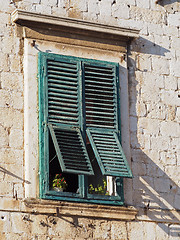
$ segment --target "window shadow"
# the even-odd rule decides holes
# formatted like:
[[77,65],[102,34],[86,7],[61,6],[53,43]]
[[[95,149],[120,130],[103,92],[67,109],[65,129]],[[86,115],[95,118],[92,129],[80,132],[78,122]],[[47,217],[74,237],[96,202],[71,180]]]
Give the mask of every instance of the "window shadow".
[[180,3],[178,2],[180,2],[179,0],[157,0],[156,3],[162,6],[164,6],[175,3],[176,2]]
[[[171,160],[168,156],[168,150],[170,146],[163,146],[163,141],[160,149],[158,148],[161,137],[159,130],[153,133],[153,126],[148,134],[146,123],[138,128],[138,121],[140,121],[139,116],[145,119],[150,119],[149,124],[151,124],[151,120],[155,120],[159,121],[159,117],[157,116],[153,119],[151,109],[144,108],[144,112],[139,113],[138,104],[141,101],[144,105],[148,102],[144,103],[141,97],[141,79],[136,77],[137,70],[136,65],[136,58],[132,57],[129,49],[128,58],[128,69],[129,99],[131,123],[132,124],[131,133],[131,157],[132,169],[134,177],[132,180],[133,182],[133,205],[140,208],[139,212],[138,219],[147,220],[157,222],[158,226],[169,236],[177,237],[180,236],[180,228],[178,224],[180,223],[180,210],[178,207],[178,199],[180,199],[180,188],[178,185],[178,180],[179,174],[171,169]],[[153,43],[146,42],[142,37],[132,45],[133,52],[142,53],[159,55],[163,56],[168,50],[155,45],[154,44],[154,49],[149,47],[149,43],[153,47]],[[157,113],[161,111],[159,108],[160,101],[155,103],[153,111]],[[172,152],[175,154],[175,146],[171,146]],[[141,41],[146,43],[142,46],[138,46]],[[148,104],[152,104],[151,100],[149,100]],[[146,78],[142,80],[146,83]],[[170,159],[168,164],[168,157]],[[154,94],[156,94],[155,90]],[[175,164],[177,163],[177,159]]]

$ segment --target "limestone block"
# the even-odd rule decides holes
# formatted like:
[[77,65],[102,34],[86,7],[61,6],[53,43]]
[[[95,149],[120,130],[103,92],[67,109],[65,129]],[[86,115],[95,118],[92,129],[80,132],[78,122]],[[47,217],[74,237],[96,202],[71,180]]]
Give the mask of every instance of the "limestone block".
[[144,55],[143,56],[142,54],[138,56],[137,59],[137,66],[138,70],[146,72],[149,71],[151,71],[151,60],[150,56]]
[[170,61],[170,71],[172,75],[176,77],[180,77],[180,74],[179,61],[174,59]]
[[0,119],[1,125],[2,125],[6,128],[12,127],[20,129],[24,128],[23,127],[23,113],[17,110],[12,109],[8,108],[1,108],[0,111]]
[[[1,164],[2,169],[1,169],[5,174],[4,181],[16,183],[22,183],[24,182],[23,169],[23,165],[22,165],[18,162],[16,160],[16,164]],[[14,192],[14,190],[12,193],[13,196]]]
[[126,239],[132,240],[136,239],[141,240],[145,239],[144,238],[143,224],[145,223],[141,222],[127,222],[127,232],[128,238]]
[[102,1],[98,2],[100,12],[100,16],[101,20],[104,19],[106,19],[108,22],[108,18],[110,20],[112,8],[111,10],[111,2],[113,1],[109,0],[105,0],[107,1]]
[[170,152],[164,151],[160,153],[160,158],[163,163],[167,165],[175,165],[177,160],[176,157],[176,152]]
[[148,23],[150,22],[156,24],[160,24],[164,23],[164,19],[162,14],[161,11],[153,11],[149,9],[143,8],[145,9],[138,7],[140,8],[132,6],[130,9],[130,18],[137,20],[143,21]]
[[179,121],[180,121],[180,107],[177,107],[176,110],[176,120]]
[[160,132],[162,135],[163,136],[167,136],[178,137],[180,132],[180,128],[179,123],[174,122],[170,121],[162,121],[160,127]]
[[[1,212],[0,210],[0,233],[6,233],[11,231],[11,226],[10,217],[10,213],[6,212]],[[0,238],[1,239],[2,239],[4,238]],[[0,236],[1,237],[1,234]]]
[[22,110],[23,108],[23,99],[24,101],[23,97],[23,93],[21,92],[11,91],[11,99],[12,99],[11,103],[13,108],[18,110]]
[[19,149],[23,148],[23,130],[19,129],[12,129],[10,132],[10,134],[9,139],[10,137],[9,143],[10,147],[14,148]]
[[162,57],[153,57],[152,60],[152,68],[153,72],[163,75],[168,75],[170,73],[169,66],[169,61],[166,59]]
[[23,91],[23,78],[22,74],[16,73],[6,72],[2,72],[1,75],[1,82],[2,88],[11,89]]
[[158,119],[150,119],[146,117],[142,117],[138,119],[138,128],[139,130],[143,130],[143,133],[146,134],[156,135],[159,134],[159,130],[160,122]]
[[112,16],[119,19],[129,19],[129,6],[128,8],[127,4],[122,4],[123,3],[119,4],[113,4],[112,7]]
[[180,234],[180,225],[176,224],[172,224],[170,225],[169,226],[169,240],[179,240]]
[[152,103],[148,103],[146,104],[147,108],[147,115],[148,117],[153,119],[154,118],[161,119],[159,120],[164,120],[166,117],[166,105],[161,103],[156,103],[150,102]]
[[36,11],[37,13],[46,14],[51,14],[51,6],[46,6],[48,5],[45,6],[41,4],[42,5],[37,5],[36,7]]
[[1,52],[0,53],[0,57],[1,61],[0,62],[0,71],[9,71],[9,61],[8,54]]
[[180,166],[179,165],[171,166],[173,165],[169,166],[165,166],[165,171],[169,178],[173,180],[171,181],[173,181],[178,184],[177,181],[178,183],[179,178]]
[[125,222],[121,222],[111,221],[111,239],[114,240],[118,239],[121,240],[126,239],[127,235],[126,223]]
[[159,240],[163,240],[161,239],[165,240],[168,240],[169,236],[168,238],[169,229],[168,224],[162,223],[158,223],[156,226],[156,239]]
[[107,223],[109,222],[100,220],[95,220],[94,223],[93,238],[96,239],[110,239],[111,237],[111,228],[110,224]]
[[20,150],[8,148],[0,148],[0,163],[11,164],[17,164],[15,163],[23,164],[23,150]]
[[179,194],[177,195],[176,193],[174,203],[174,207],[179,210],[180,210],[180,195]]
[[145,176],[146,174],[146,165],[142,163],[137,163],[133,162],[132,165],[132,171],[134,176]]
[[151,158],[152,162],[150,161],[148,165],[147,163],[147,176],[156,177],[161,177],[165,175],[164,170],[164,169],[163,165],[159,163],[158,165],[153,162],[153,158],[152,160]]
[[22,65],[21,60],[22,59],[18,56],[14,55],[10,55],[9,58],[10,64],[10,68],[11,72],[21,72]]
[[169,76],[164,76],[165,89],[167,90],[171,90],[169,89],[173,90],[177,90],[178,85],[178,81],[177,77]]
[[149,9],[150,5],[149,6],[149,1],[143,0],[136,0],[137,7],[141,8],[145,8]]
[[25,220],[24,215],[25,217],[25,214],[19,213],[11,213],[11,217],[12,231],[14,233],[23,233],[30,234],[30,223],[32,222]]
[[[60,240],[61,239],[66,239],[70,238],[73,239],[73,238],[76,234],[76,218],[67,217],[63,217],[63,219],[58,217],[53,217],[53,219],[50,215],[47,220],[47,224],[51,227],[48,227],[48,234],[54,237],[54,236],[58,236]],[[37,222],[36,220],[37,224],[38,224],[38,219]],[[66,230],[68,229],[69,231]],[[40,218],[39,219],[40,221]]]
[[174,194],[173,194],[170,192],[166,193],[161,193],[159,197],[160,201],[160,207],[163,209],[173,209],[174,207]]
[[156,223],[152,222],[144,222],[143,226],[144,238],[144,239],[149,240],[156,239]]
[[0,107],[6,107],[10,105],[11,101],[11,99],[10,92],[6,90],[2,89],[0,89]]
[[180,12],[176,12],[172,14],[169,14],[168,17],[168,23],[171,27],[171,24],[173,26],[177,26],[177,28],[180,24]]
[[0,147],[7,147],[9,144],[9,138],[8,129],[6,129],[2,126],[0,124]]
[[78,220],[78,226],[80,226],[76,228],[76,232],[75,235],[77,239],[93,239],[93,235],[94,221],[90,219],[88,219],[82,218]]
[[161,178],[156,178],[154,179],[155,185],[155,189],[157,192],[161,192],[166,193],[170,192],[170,181],[169,179]]
[[146,176],[142,176],[144,177],[134,177],[133,180],[133,189],[140,190],[144,190],[147,186],[151,186],[151,188],[154,188],[154,182],[152,177]]
[[162,91],[161,93],[161,97],[162,103],[173,106],[179,106],[180,104],[180,98],[177,96],[179,96],[178,91],[174,91],[170,90],[169,91],[165,90],[167,91]]
[[0,184],[0,197],[6,197],[4,196],[9,197],[13,197],[13,187],[12,183],[4,181],[1,181]]
[[170,145],[170,137],[169,139],[165,133],[164,132],[164,136],[161,136],[151,137],[151,149],[155,150],[155,149],[160,151],[161,150],[167,150]]
[[[176,37],[172,36],[171,41],[171,48],[178,50],[179,50],[180,42],[180,38]],[[179,34],[175,35],[177,36]]]
[[78,11],[83,11],[87,12],[88,10],[88,5],[86,0],[82,1],[70,0],[70,7],[71,7],[77,10]]
[[99,5],[96,0],[90,0],[92,1],[88,1],[88,14],[93,15],[95,15],[100,14],[100,10]]

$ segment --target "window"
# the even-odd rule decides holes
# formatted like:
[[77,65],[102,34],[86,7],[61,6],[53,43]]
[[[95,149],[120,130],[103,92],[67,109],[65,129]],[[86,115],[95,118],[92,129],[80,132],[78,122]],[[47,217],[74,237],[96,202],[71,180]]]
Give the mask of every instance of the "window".
[[[100,61],[40,52],[39,55],[39,114],[40,170],[40,198],[90,202],[97,202],[106,204],[123,204],[123,177],[132,177],[132,174],[121,146],[120,140],[119,77],[119,64],[111,62]],[[65,191],[61,192],[56,192],[52,186],[53,177],[60,172],[66,180],[68,185]]]

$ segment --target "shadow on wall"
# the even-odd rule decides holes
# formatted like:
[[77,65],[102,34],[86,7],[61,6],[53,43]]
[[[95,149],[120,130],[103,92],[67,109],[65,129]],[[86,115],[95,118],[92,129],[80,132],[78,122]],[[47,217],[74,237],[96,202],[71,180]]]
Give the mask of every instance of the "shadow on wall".
[[180,2],[179,0],[157,0],[156,3],[162,6],[169,5],[167,4],[172,4],[176,2],[180,3],[178,2]]
[[[141,87],[141,80],[136,78],[136,71],[137,57],[131,57],[131,53],[129,49],[128,54],[128,66],[129,98],[131,116],[134,121],[130,123],[133,125],[133,131],[131,128],[131,150],[133,174],[134,175],[133,182],[133,205],[141,208],[138,218],[141,219],[146,219],[147,215],[152,221],[157,221],[164,232],[170,236],[175,237],[180,237],[180,226],[175,224],[180,223],[180,209],[178,212],[172,209],[179,209],[180,202],[178,200],[180,197],[180,188],[174,180],[178,179],[179,175],[178,171],[175,172],[175,166],[171,166],[176,164],[176,160],[170,159],[174,156],[168,156],[168,152],[173,151],[175,154],[176,146],[172,146],[170,147],[166,141],[166,136],[163,138],[160,134],[159,129],[152,134],[153,129],[151,120],[158,122],[159,120],[158,114],[160,115],[163,110],[161,108],[163,104],[160,99],[158,103],[149,98],[144,103],[141,96],[142,92]],[[132,44],[133,50],[137,53],[144,53],[154,55],[164,56],[168,50],[143,38],[135,40],[137,41]],[[140,101],[144,104],[148,104],[154,107],[148,111],[146,107],[145,113],[140,115],[146,123],[139,128],[139,130],[137,125],[140,120],[137,111],[138,101]],[[158,94],[160,90],[154,91],[152,90],[151,94]],[[157,115],[152,119],[153,110]],[[153,87],[153,78],[147,80],[150,81]],[[148,128],[150,125],[151,131],[148,132]],[[141,132],[138,137],[137,131]],[[146,78],[142,81],[146,83]],[[169,164],[167,165],[168,157],[169,159]],[[148,70],[144,70],[145,73]],[[168,211],[170,208],[172,211]]]

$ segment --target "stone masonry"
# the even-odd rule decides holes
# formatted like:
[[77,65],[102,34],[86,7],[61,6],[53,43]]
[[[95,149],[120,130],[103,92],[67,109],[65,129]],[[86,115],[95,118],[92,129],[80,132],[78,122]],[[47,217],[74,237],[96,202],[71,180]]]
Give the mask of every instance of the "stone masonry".
[[[180,240],[180,62],[180,2],[176,0],[73,0],[0,0],[0,240],[34,240],[83,239],[160,240]],[[129,93],[129,114],[130,134],[131,166],[134,179],[124,179],[125,204],[136,208],[138,212],[135,219],[131,221],[127,219],[121,220],[108,218],[67,216],[59,216],[45,212],[28,211],[18,205],[23,202],[25,197],[25,189],[24,130],[24,39],[18,36],[15,25],[11,21],[11,14],[16,8],[36,13],[68,17],[121,27],[140,29],[140,37],[132,42],[127,50],[128,85]]]

